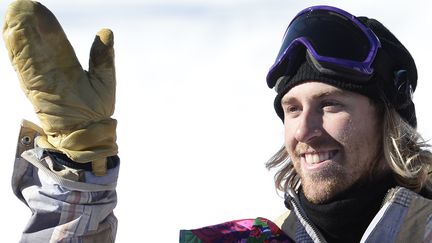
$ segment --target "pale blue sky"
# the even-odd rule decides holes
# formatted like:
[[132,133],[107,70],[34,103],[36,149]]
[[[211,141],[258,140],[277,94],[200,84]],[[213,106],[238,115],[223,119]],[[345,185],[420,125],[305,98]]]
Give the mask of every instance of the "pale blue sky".
[[[50,0],[41,2],[53,11],[63,26],[83,66],[87,67],[88,53],[95,33],[102,27],[113,28],[115,39],[118,91],[115,118],[119,120],[118,137],[122,167],[118,186],[119,202],[116,212],[119,219],[118,242],[132,242],[135,236],[145,234],[148,239],[141,242],[178,242],[178,229],[199,227],[234,219],[263,216],[272,219],[284,211],[283,200],[277,194],[273,186],[273,173],[264,169],[264,163],[283,143],[283,128],[272,107],[274,91],[268,89],[265,83],[266,72],[273,62],[287,24],[297,12],[308,6],[322,4],[338,6],[354,14],[377,18],[396,34],[415,57],[419,73],[418,87],[415,98],[420,130],[426,139],[432,138],[432,128],[428,127],[432,120],[429,107],[432,84],[429,56],[432,52],[430,44],[432,19],[430,12],[431,2],[419,0],[380,1],[364,0],[360,1],[228,0],[199,1],[195,0],[109,1],[60,1]],[[0,46],[0,70],[4,93],[1,97],[3,134],[0,144],[4,152],[0,175],[1,207],[6,210],[6,220],[0,220],[2,242],[17,242],[30,214],[29,210],[15,198],[10,188],[10,180],[20,119],[25,118],[37,122],[30,104],[20,90],[16,76],[8,60],[3,42]],[[10,1],[0,1],[0,12],[3,18],[5,7]],[[167,240],[157,240],[161,235]]]

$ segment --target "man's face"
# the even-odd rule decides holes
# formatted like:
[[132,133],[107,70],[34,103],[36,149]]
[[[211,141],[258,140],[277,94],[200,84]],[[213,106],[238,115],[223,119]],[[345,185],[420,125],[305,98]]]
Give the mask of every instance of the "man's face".
[[284,110],[285,138],[285,146],[295,168],[301,179],[303,191],[308,200],[314,203],[322,203],[330,201],[334,196],[355,184],[370,178],[378,163],[383,164],[383,157],[379,151],[381,147],[382,134],[376,109],[367,97],[359,94],[343,90],[330,85],[318,82],[306,82],[292,88],[282,99],[282,106]]

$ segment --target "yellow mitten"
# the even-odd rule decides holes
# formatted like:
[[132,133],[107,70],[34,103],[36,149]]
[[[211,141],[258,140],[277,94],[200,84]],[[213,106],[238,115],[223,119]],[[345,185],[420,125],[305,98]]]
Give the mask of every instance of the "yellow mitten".
[[111,118],[114,111],[116,82],[115,75],[113,40],[113,33],[108,29],[103,29],[98,32],[90,51],[89,72],[83,70],[61,26],[53,14],[44,6],[40,3],[28,0],[19,0],[11,3],[7,11],[3,31],[3,37],[13,66],[18,75],[22,89],[33,105],[46,135],[41,137],[37,142],[40,147],[64,153],[73,161],[82,163],[92,162],[94,174],[104,174],[106,169],[105,164],[106,157],[117,154],[116,133],[116,120]]

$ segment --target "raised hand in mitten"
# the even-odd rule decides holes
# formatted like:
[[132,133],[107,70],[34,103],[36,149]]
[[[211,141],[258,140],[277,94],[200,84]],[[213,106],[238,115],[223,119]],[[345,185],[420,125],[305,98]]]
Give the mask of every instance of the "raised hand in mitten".
[[116,120],[111,118],[114,112],[116,79],[115,74],[113,40],[113,33],[108,29],[103,29],[98,32],[91,48],[89,66],[88,71],[83,70],[61,26],[53,14],[44,6],[40,3],[28,0],[18,0],[10,5],[7,11],[3,29],[3,37],[13,66],[18,75],[22,89],[33,105],[45,134],[38,139],[37,144],[41,147],[66,154],[71,160],[81,163],[92,162],[94,174],[104,174],[106,169],[105,164],[105,158],[117,154],[116,133]]

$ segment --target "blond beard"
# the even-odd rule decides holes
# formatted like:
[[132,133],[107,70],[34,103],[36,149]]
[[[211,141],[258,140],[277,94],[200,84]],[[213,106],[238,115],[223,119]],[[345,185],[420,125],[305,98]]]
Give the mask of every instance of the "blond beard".
[[301,183],[304,194],[308,201],[315,204],[321,204],[329,202],[342,192],[348,190],[354,186],[361,186],[366,183],[368,183],[386,175],[387,174],[392,173],[387,163],[382,160],[377,160],[373,167],[370,170],[363,174],[355,181],[350,185],[344,185],[345,178],[352,175],[347,175],[337,170],[330,172],[334,174],[331,176],[325,175],[327,176],[318,175],[314,177],[306,179],[301,176]]
[[316,204],[320,204],[328,202],[345,189],[345,188],[340,186],[339,182],[333,178],[328,178],[330,179],[321,180],[313,182],[306,180],[302,179],[302,187],[304,194],[309,202]]

